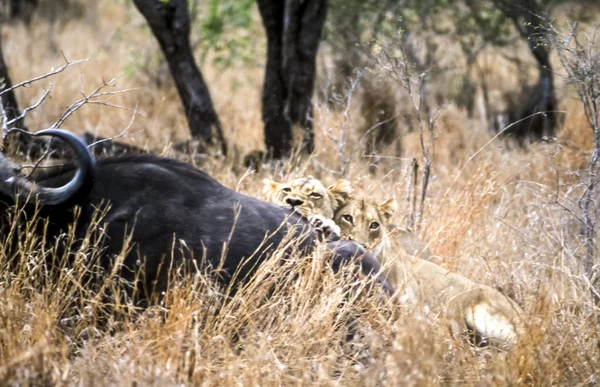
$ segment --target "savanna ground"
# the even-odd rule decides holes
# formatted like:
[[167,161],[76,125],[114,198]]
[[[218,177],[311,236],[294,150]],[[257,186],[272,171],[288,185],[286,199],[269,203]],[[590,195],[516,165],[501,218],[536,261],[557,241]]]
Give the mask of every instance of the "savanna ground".
[[[171,385],[188,383],[212,385],[279,385],[284,384],[401,385],[463,384],[472,385],[568,385],[597,384],[600,364],[599,329],[580,260],[583,253],[577,202],[583,190],[579,178],[590,156],[591,132],[578,101],[561,80],[557,78],[558,98],[565,118],[556,140],[521,148],[502,139],[493,139],[484,118],[470,118],[452,104],[443,105],[436,127],[435,156],[420,234],[441,264],[473,280],[490,285],[515,299],[524,308],[527,332],[511,352],[475,348],[452,337],[441,320],[379,300],[378,295],[348,301],[347,286],[327,271],[319,253],[314,260],[297,262],[291,274],[276,265],[266,265],[259,276],[221,309],[221,291],[198,275],[186,286],[174,287],[162,306],[134,314],[118,304],[112,306],[102,294],[89,292],[79,285],[79,268],[57,268],[54,282],[45,281],[42,258],[53,253],[38,246],[35,235],[23,236],[19,267],[9,267],[8,256],[0,256],[0,384]],[[258,22],[248,34],[256,56],[253,61],[223,69],[208,59],[201,65],[230,145],[231,158],[211,157],[190,160],[227,186],[260,198],[263,178],[273,176],[278,179],[310,174],[333,183],[342,158],[348,161],[345,177],[355,183],[358,191],[382,199],[395,195],[401,205],[394,222],[405,223],[407,171],[411,158],[422,159],[418,133],[401,132],[402,157],[384,158],[373,175],[360,144],[360,93],[356,94],[347,109],[335,109],[317,99],[315,110],[316,152],[308,159],[248,174],[241,164],[242,155],[263,147],[260,102],[265,47],[262,28]],[[173,142],[188,138],[187,126],[175,88],[160,63],[157,45],[136,9],[125,2],[99,1],[94,14],[58,23],[54,38],[67,59],[91,59],[58,75],[17,91],[22,107],[36,100],[50,81],[54,84],[50,99],[28,116],[28,127],[35,132],[51,125],[69,105],[104,81],[120,75],[113,90],[140,88],[114,97],[112,103],[136,109],[138,114],[124,140],[171,157],[190,159],[172,150]],[[14,83],[29,79],[65,62],[59,52],[51,50],[48,22],[40,20],[28,28],[18,23],[2,27],[4,50]],[[90,131],[106,137],[119,134],[131,121],[133,111],[87,104],[61,126],[79,133]],[[491,49],[480,57],[489,77],[492,101],[502,102],[494,92],[509,89],[519,83],[511,64]],[[325,84],[328,47],[322,47],[317,90]],[[358,333],[351,343],[345,343],[346,326],[358,314]],[[281,284],[266,302],[263,296],[272,288],[274,277]],[[82,256],[93,253],[93,246],[82,247]],[[119,279],[109,278],[107,288],[115,287]],[[527,58],[526,44],[516,50]],[[432,85],[442,91],[452,85]]]

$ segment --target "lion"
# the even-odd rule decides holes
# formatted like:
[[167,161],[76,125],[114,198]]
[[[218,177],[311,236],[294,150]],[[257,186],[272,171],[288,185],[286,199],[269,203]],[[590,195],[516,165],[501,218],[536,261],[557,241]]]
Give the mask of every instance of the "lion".
[[[281,183],[266,178],[263,192],[268,200],[277,204],[294,208],[310,220],[314,226],[339,237],[340,233],[340,228],[333,219],[336,210],[344,205],[354,191],[349,181],[342,179],[337,180],[335,184],[327,187],[319,180],[311,176],[296,179],[287,183]],[[397,242],[410,254],[419,256],[420,258],[430,260],[432,255],[425,243],[410,231],[391,224],[388,224],[388,233]],[[389,201],[395,205],[395,201]]]
[[440,313],[449,320],[451,332],[455,335],[467,331],[474,333],[480,344],[488,343],[497,347],[508,349],[514,344],[521,331],[521,320],[522,310],[514,301],[490,287],[470,280],[460,275],[451,272],[431,262],[416,257],[404,248],[402,243],[394,243],[387,231],[387,226],[396,209],[396,205],[393,199],[378,203],[371,199],[354,197],[349,199],[335,212],[334,221],[340,228],[342,238],[350,239],[362,244],[371,249],[384,269],[384,274],[393,287],[403,292],[399,299],[410,304],[425,303],[432,311]]
[[263,193],[267,200],[285,207],[290,207],[305,217],[317,228],[322,230],[327,236],[332,234],[339,237],[340,233],[340,229],[332,220],[334,213],[349,197],[353,190],[349,181],[342,179],[337,180],[333,185],[327,187],[319,180],[311,176],[294,179],[287,183],[280,183],[268,178],[264,181],[265,185],[263,189]]
[[[409,254],[427,260],[431,260],[432,255],[426,244],[416,235],[411,230],[405,229],[388,222],[396,211],[396,201],[392,199],[387,200],[379,204],[374,204],[369,201],[352,199],[347,199],[342,207],[345,211],[337,211],[333,220],[341,228],[341,232],[349,239],[356,240],[360,243],[365,243],[364,241],[372,241],[383,238],[382,242],[373,247],[376,254],[387,245],[394,243],[400,246]],[[354,219],[359,219],[363,222],[365,222],[364,227],[352,227]]]

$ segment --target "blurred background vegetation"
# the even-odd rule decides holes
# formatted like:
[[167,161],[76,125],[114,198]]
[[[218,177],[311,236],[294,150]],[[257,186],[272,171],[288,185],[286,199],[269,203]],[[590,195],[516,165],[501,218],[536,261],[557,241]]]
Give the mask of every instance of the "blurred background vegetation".
[[[27,115],[25,123],[32,132],[47,128],[57,121],[69,107],[115,76],[104,90],[118,92],[82,106],[61,125],[64,129],[106,137],[124,135],[117,140],[160,155],[180,159],[202,168],[226,186],[260,198],[265,177],[285,180],[310,174],[329,184],[341,177],[351,180],[358,193],[378,199],[398,198],[399,209],[393,223],[403,225],[412,208],[413,165],[432,165],[419,234],[441,265],[511,296],[527,312],[528,336],[511,354],[458,346],[443,324],[412,312],[387,319],[379,309],[360,321],[365,330],[350,356],[336,327],[337,312],[329,307],[333,286],[323,291],[302,288],[304,306],[279,316],[280,304],[261,304],[253,311],[232,307],[226,319],[216,321],[211,309],[197,300],[210,300],[210,294],[179,288],[173,295],[176,313],[135,316],[107,333],[83,320],[75,331],[57,318],[65,304],[62,295],[49,285],[39,295],[27,272],[2,289],[12,272],[0,266],[0,381],[23,385],[47,376],[48,383],[163,384],[211,382],[215,384],[351,384],[597,385],[600,357],[597,307],[590,296],[590,272],[584,268],[588,237],[583,231],[581,201],[590,191],[587,181],[594,136],[581,103],[551,42],[544,40],[549,22],[568,36],[568,21],[577,21],[582,37],[592,36],[600,22],[600,4],[596,1],[420,0],[330,0],[318,55],[311,121],[315,148],[309,157],[291,157],[283,162],[264,161],[265,142],[261,100],[267,54],[267,38],[256,2],[245,0],[189,0],[190,46],[207,85],[229,147],[227,156],[207,148],[191,154],[178,145],[191,141],[190,128],[173,77],[149,25],[131,0],[1,0],[1,48],[13,85],[40,76],[70,60],[90,58],[54,76],[14,90],[20,109],[33,105],[53,85],[46,101]],[[295,130],[295,151],[301,146],[302,130]],[[356,348],[366,348],[363,362],[356,361]],[[244,326],[244,336],[239,334],[249,315],[257,324]],[[204,321],[213,321],[218,329],[206,331]],[[598,239],[595,235],[593,250],[596,268]],[[545,112],[509,126],[536,111]],[[249,170],[247,155],[257,156]],[[36,251],[24,251],[23,256],[36,256]],[[591,57],[589,69],[599,66]]]

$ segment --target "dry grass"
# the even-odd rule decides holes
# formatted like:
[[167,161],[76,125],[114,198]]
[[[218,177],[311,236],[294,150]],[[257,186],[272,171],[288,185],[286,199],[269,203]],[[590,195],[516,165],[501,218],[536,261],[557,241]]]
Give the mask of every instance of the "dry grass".
[[[526,311],[527,333],[511,353],[475,348],[453,338],[441,319],[384,302],[377,294],[353,298],[349,285],[326,270],[322,251],[310,260],[295,260],[286,267],[266,264],[248,288],[224,304],[221,290],[198,274],[170,290],[163,305],[135,314],[120,305],[101,304],[98,292],[79,288],[84,265],[44,272],[43,260],[54,255],[32,234],[23,234],[16,265],[4,252],[0,257],[0,384],[29,384],[168,385],[180,384],[235,385],[421,385],[444,384],[489,385],[569,385],[598,383],[600,356],[598,328],[579,260],[581,254],[580,223],[565,207],[577,211],[579,173],[589,154],[591,135],[577,102],[562,89],[559,96],[567,115],[557,143],[531,146],[526,151],[495,139],[474,158],[469,159],[491,139],[484,121],[469,118],[453,106],[446,107],[438,124],[435,160],[421,235],[442,264],[467,277],[489,285],[513,297]],[[50,100],[28,117],[28,126],[36,131],[54,122],[64,109],[79,97],[80,88],[89,91],[106,80],[134,68],[132,73],[118,79],[118,88],[143,87],[115,98],[114,102],[132,108],[139,104],[139,113],[127,141],[175,156],[169,149],[173,141],[187,138],[186,122],[173,84],[157,88],[153,76],[157,71],[157,46],[133,6],[106,0],[98,3],[98,20],[74,20],[58,26],[56,40],[68,59],[91,58],[90,62],[77,66],[52,79],[54,86]],[[279,178],[310,173],[329,182],[337,179],[340,162],[337,139],[345,143],[341,149],[349,161],[346,176],[362,191],[382,199],[392,195],[404,198],[408,160],[421,157],[416,133],[403,133],[403,159],[384,159],[376,176],[369,174],[356,130],[359,107],[351,106],[348,117],[319,103],[315,119],[317,150],[310,159],[245,176],[238,162],[245,153],[262,147],[260,108],[261,67],[221,70],[208,63],[202,68],[235,156],[230,161],[207,159],[201,167],[229,187],[260,198],[263,178],[272,174]],[[39,22],[29,29],[21,25],[3,26],[3,44],[13,81],[18,82],[43,73],[63,62],[61,56],[49,50],[46,22]],[[130,123],[131,111],[87,105],[62,126],[75,132],[90,131],[106,137],[117,134]],[[43,82],[17,91],[22,105],[35,100],[46,86]],[[488,71],[505,79],[504,86],[517,81],[500,62]],[[353,342],[344,341],[351,321],[359,326]],[[407,211],[404,200],[400,200],[399,224]],[[78,256],[89,257],[95,247],[87,246]],[[117,292],[113,280],[107,292],[109,298]],[[263,296],[275,286],[277,290],[266,300]],[[260,45],[264,38],[258,30],[255,41]]]

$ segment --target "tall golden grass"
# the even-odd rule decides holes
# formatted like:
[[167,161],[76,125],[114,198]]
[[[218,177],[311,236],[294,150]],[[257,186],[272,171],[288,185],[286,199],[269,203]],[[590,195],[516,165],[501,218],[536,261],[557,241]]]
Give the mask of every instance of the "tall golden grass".
[[[319,251],[312,260],[293,259],[282,267],[271,260],[242,291],[224,303],[223,290],[199,274],[173,286],[160,305],[139,312],[110,300],[119,291],[118,279],[108,278],[107,299],[95,288],[81,288],[86,265],[67,265],[35,233],[21,232],[17,256],[7,256],[6,237],[0,257],[0,384],[164,385],[187,384],[220,385],[456,385],[568,385],[597,384],[600,361],[599,331],[588,287],[582,276],[580,225],[574,214],[582,190],[578,177],[589,156],[591,133],[578,103],[561,84],[559,95],[566,119],[556,142],[520,149],[492,137],[484,120],[468,117],[452,105],[445,108],[438,122],[435,160],[420,233],[441,264],[465,276],[498,289],[516,300],[525,309],[526,333],[511,352],[473,347],[451,335],[442,319],[425,313],[424,305],[410,309],[386,301],[373,292],[356,297],[352,285],[327,270],[326,255]],[[117,80],[117,89],[142,88],[117,96],[110,102],[139,110],[127,141],[172,157],[184,157],[172,151],[171,143],[188,137],[185,118],[173,84],[156,88],[158,47],[134,6],[106,0],[98,2],[98,18],[60,22],[55,35],[60,49],[68,59],[92,59],[53,78],[16,91],[22,106],[34,101],[52,80],[51,98],[27,117],[29,128],[39,131],[54,122],[67,106],[105,80],[129,72]],[[318,102],[315,115],[316,152],[308,159],[248,174],[239,164],[243,154],[262,147],[260,95],[262,66],[223,70],[207,62],[202,68],[233,153],[229,160],[206,158],[201,167],[227,186],[260,198],[264,177],[286,178],[310,173],[330,183],[339,177],[340,151],[348,161],[346,177],[355,183],[359,190],[383,199],[395,194],[401,206],[396,222],[401,224],[408,209],[404,198],[408,160],[422,157],[417,133],[402,133],[403,154],[384,159],[376,175],[371,175],[355,124],[360,121],[358,106],[351,106],[347,116]],[[39,19],[29,28],[19,24],[2,27],[4,50],[14,83],[34,77],[64,62],[60,54],[49,50],[47,23]],[[106,137],[118,134],[131,120],[132,111],[88,104],[62,125],[76,132],[90,131]],[[496,86],[515,84],[517,78],[491,53],[486,53],[489,74],[502,78]],[[96,253],[94,245],[85,245],[75,256],[85,261]],[[49,275],[44,264],[49,258],[59,262]],[[350,325],[357,327],[353,340],[345,341]],[[254,41],[264,42],[262,31],[256,29]]]

